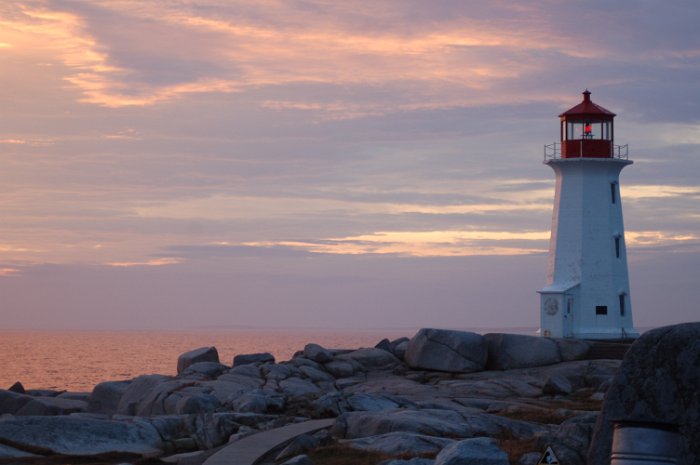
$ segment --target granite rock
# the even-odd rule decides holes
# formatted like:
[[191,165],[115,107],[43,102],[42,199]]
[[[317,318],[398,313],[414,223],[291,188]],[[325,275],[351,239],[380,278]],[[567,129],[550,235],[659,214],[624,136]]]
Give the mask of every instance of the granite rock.
[[0,421],[0,443],[12,443],[14,447],[44,454],[58,454],[76,456],[88,456],[102,454],[134,454],[147,457],[161,455],[163,446],[161,437],[157,430],[150,425],[140,422],[126,422],[98,420],[68,416],[52,416],[44,417],[28,416]]
[[180,374],[188,367],[193,364],[200,362],[214,362],[219,363],[219,358],[217,349],[214,347],[202,347],[182,354],[178,357],[177,366],[177,373]]
[[483,370],[486,364],[488,352],[484,338],[478,334],[469,332],[438,329],[429,329],[423,328],[409,341],[405,354],[405,361],[411,368],[458,373],[469,373]]
[[526,335],[493,333],[484,335],[488,348],[488,368],[492,370],[508,370],[522,368],[529,368],[555,364],[561,362],[559,347],[553,339]]
[[678,460],[679,465],[697,464],[700,459],[700,397],[698,387],[700,383],[700,323],[688,323],[656,329],[643,334],[629,349],[609,389],[597,423],[588,455],[588,465],[607,465],[610,457],[614,422],[635,422],[672,424],[677,425],[681,436]]
[[437,456],[433,465],[464,465],[468,464],[491,465],[509,465],[508,455],[502,450],[498,446],[495,440],[490,438],[481,437],[466,439],[452,444],[443,449]]
[[241,354],[234,356],[233,361],[233,367],[251,364],[256,364],[275,363],[275,359],[273,355],[269,353],[265,352],[266,353]]

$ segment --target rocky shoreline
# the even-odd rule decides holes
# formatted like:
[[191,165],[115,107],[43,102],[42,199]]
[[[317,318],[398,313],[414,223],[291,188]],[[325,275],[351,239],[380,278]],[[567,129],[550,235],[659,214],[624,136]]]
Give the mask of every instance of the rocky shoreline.
[[411,338],[380,341],[375,347],[350,350],[330,350],[310,342],[289,361],[276,362],[270,354],[238,354],[229,366],[220,361],[215,347],[205,347],[182,354],[177,361],[177,376],[144,375],[131,380],[102,382],[89,393],[24,390],[19,383],[8,390],[0,390],[0,463],[167,463],[185,465],[205,463],[214,451],[254,434],[311,419],[333,418],[332,428],[300,436],[262,458],[259,464],[316,465],[347,463],[397,465],[455,465],[473,460],[483,464],[536,464],[547,447],[553,448],[562,464],[585,464],[603,401],[622,362],[618,360],[588,360],[589,342],[505,334],[482,334],[424,328]]

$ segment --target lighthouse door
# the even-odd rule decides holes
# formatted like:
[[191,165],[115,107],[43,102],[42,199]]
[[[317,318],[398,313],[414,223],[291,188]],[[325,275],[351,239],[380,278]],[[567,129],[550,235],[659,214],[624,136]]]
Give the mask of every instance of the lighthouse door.
[[563,318],[564,316],[563,332],[565,338],[573,337],[573,304],[574,304],[572,296],[565,296],[566,303]]

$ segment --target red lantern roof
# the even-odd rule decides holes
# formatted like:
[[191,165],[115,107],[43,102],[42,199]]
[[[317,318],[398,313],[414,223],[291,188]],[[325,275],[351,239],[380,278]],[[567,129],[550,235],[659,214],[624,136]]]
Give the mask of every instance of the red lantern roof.
[[615,115],[614,113],[592,102],[590,98],[591,92],[586,89],[583,93],[584,98],[582,102],[563,113],[558,116],[561,118],[572,119],[576,119],[593,116],[599,119],[612,119]]

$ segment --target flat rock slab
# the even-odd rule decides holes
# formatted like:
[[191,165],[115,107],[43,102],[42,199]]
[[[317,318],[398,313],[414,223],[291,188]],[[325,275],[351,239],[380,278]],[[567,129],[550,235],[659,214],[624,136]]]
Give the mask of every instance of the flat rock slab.
[[0,421],[0,442],[26,451],[44,454],[59,454],[73,456],[87,456],[111,453],[121,453],[148,456],[160,455],[162,446],[161,436],[155,428],[148,424],[100,420],[61,416],[40,417],[34,416],[17,417]]
[[252,465],[262,456],[270,450],[302,434],[307,434],[331,426],[336,421],[333,419],[321,419],[286,425],[286,426],[266,431],[246,437],[222,449],[205,461],[203,465]]

